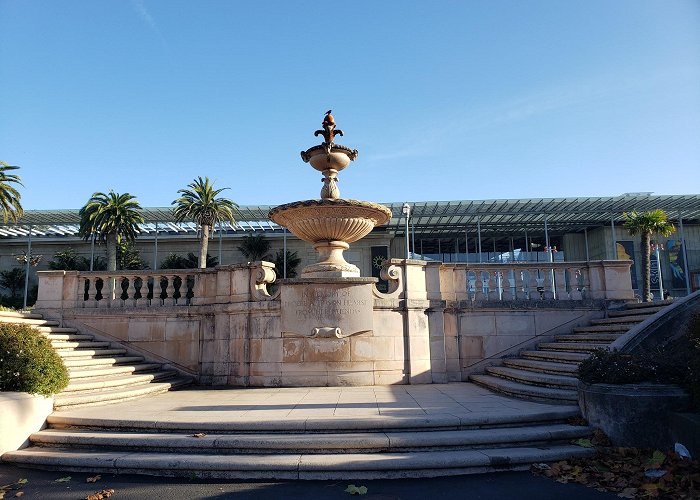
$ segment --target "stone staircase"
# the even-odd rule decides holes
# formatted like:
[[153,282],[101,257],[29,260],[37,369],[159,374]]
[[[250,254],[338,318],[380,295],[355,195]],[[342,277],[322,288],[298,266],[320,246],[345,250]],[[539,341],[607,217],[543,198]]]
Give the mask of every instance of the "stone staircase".
[[609,311],[606,319],[592,320],[588,326],[574,328],[571,334],[557,335],[552,342],[539,343],[536,350],[523,350],[517,358],[503,358],[502,365],[488,367],[485,374],[470,375],[470,380],[484,387],[508,395],[535,401],[566,404],[576,404],[578,398],[577,389],[578,380],[577,375],[578,365],[596,349],[607,347],[631,328],[664,308],[669,302],[628,304],[623,310]]
[[119,344],[107,341],[96,341],[93,335],[80,333],[77,329],[60,327],[59,322],[44,319],[41,314],[0,311],[0,322],[31,325],[50,340],[52,345],[63,361],[69,373],[70,381],[68,387],[54,397],[54,409],[59,410],[83,406],[107,404],[164,392],[191,383],[191,378],[180,376],[176,370],[165,369],[161,363],[149,363],[141,356],[132,356]]
[[163,414],[158,422],[128,412],[121,418],[83,412],[58,412],[48,417],[49,428],[31,435],[31,447],[2,455],[3,460],[22,466],[69,471],[84,471],[108,473],[132,473],[167,476],[242,479],[358,479],[425,477],[493,471],[527,469],[530,464],[593,455],[594,450],[572,444],[573,440],[589,436],[593,430],[587,426],[571,425],[566,421],[579,415],[578,407],[525,403],[522,411],[505,414],[495,411],[466,413],[458,417],[442,414],[405,417],[369,418],[338,418],[298,420],[266,418],[246,419],[228,418],[223,414],[206,422],[197,416],[170,420]]

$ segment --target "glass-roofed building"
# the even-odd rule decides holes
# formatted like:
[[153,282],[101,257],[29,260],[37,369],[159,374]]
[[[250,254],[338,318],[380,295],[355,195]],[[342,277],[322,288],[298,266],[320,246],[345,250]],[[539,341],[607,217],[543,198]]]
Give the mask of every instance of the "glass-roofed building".
[[[631,259],[638,263],[641,257],[640,238],[629,235],[623,227],[625,212],[663,209],[676,226],[676,233],[658,242],[660,267],[653,263],[653,275],[660,268],[663,287],[673,295],[683,295],[700,287],[700,195],[657,195],[650,193],[629,193],[614,197],[597,197],[501,200],[424,201],[410,202],[411,212],[407,222],[403,202],[385,203],[394,215],[388,224],[377,228],[366,238],[353,244],[345,254],[347,261],[357,265],[365,276],[376,275],[379,263],[386,258],[410,258],[465,263],[503,263],[515,261],[578,261],[612,259]],[[34,271],[45,269],[56,253],[71,248],[84,258],[105,257],[104,246],[83,240],[77,236],[79,216],[76,210],[28,210],[19,222],[0,225],[0,270],[23,266],[27,253],[42,259],[30,271],[30,280],[35,281]],[[264,234],[270,241],[272,255],[285,247],[290,251],[296,251],[302,261],[300,268],[316,259],[313,248],[266,218],[271,206],[240,206],[237,212],[235,224],[221,223],[212,233],[208,252],[223,265],[242,263],[246,260],[238,249],[243,237],[250,234]],[[171,254],[184,255],[198,250],[197,229],[195,223],[175,223],[171,208],[144,208],[145,221],[135,245],[150,269],[158,269],[164,258]],[[640,282],[640,265],[634,265],[633,287]]]

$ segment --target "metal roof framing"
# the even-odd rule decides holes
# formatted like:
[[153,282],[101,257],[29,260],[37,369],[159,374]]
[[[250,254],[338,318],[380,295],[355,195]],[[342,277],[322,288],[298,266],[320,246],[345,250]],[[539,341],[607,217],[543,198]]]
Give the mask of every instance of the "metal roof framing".
[[[668,195],[630,194],[613,197],[552,198],[437,201],[408,202],[412,206],[411,223],[414,231],[425,237],[440,237],[475,232],[478,220],[483,235],[512,234],[544,227],[545,217],[550,232],[577,232],[587,228],[623,222],[625,212],[664,209],[672,220],[677,220],[680,212],[685,223],[700,223],[700,195]],[[0,237],[9,238],[27,237],[30,225],[35,236],[77,236],[79,220],[79,210],[27,210],[17,223],[0,224]],[[267,215],[272,205],[240,206],[236,212],[236,224],[225,222],[214,230],[228,233],[247,232],[281,232],[283,228],[269,221]],[[170,207],[143,208],[144,223],[140,231],[146,234],[155,233],[196,234],[198,228],[194,222],[176,222]],[[384,203],[392,212],[392,218],[387,225],[375,230],[403,236],[405,229],[405,217],[402,212],[404,202]]]

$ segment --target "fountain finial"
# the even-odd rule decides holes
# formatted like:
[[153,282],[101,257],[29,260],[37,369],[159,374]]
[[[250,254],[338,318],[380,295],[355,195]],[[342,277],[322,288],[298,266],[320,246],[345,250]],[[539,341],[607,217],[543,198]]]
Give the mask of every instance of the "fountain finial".
[[326,144],[333,144],[335,135],[344,136],[342,130],[338,129],[336,131],[336,124],[333,116],[332,115],[332,110],[328,110],[325,114],[322,124],[323,129],[314,132],[314,136],[323,135]]

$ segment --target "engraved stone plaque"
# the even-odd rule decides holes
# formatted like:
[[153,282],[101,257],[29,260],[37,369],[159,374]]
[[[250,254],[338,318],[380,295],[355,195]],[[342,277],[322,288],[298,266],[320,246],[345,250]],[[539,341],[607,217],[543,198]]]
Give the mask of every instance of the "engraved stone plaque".
[[306,279],[284,280],[281,285],[281,323],[282,335],[286,337],[319,337],[342,338],[361,333],[371,332],[373,328],[373,302],[372,287],[376,279],[368,278],[347,278],[316,280]]

